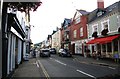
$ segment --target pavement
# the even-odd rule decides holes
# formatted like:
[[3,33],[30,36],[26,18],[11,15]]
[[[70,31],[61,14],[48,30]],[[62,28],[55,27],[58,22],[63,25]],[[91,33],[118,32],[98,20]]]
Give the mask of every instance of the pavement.
[[73,55],[73,58],[78,61],[82,63],[86,63],[93,64],[106,66],[119,67],[120,65],[120,63],[115,63],[114,60],[110,59],[102,59],[104,58],[98,59],[87,57],[85,57],[77,55]]
[[[39,65],[40,64],[36,62],[37,60],[37,58],[29,58],[29,61],[25,61],[21,64],[19,66],[14,72],[12,78],[12,79],[21,78],[21,77],[24,78],[28,77],[31,78],[40,78],[40,77],[45,79],[45,76],[41,67],[37,65]],[[82,56],[77,55],[73,55],[74,60],[76,60],[82,63],[87,63],[99,65],[108,66],[112,66],[112,67],[116,66],[116,67],[120,65],[120,64],[118,64],[113,61],[102,59],[98,60],[91,58],[86,58]]]
[[41,69],[41,68],[38,67],[38,63],[36,62],[36,58],[29,58],[29,61],[25,61],[21,64],[19,66],[14,72],[14,73],[11,79],[15,79],[18,78],[16,79],[21,78],[23,79],[24,77],[25,79],[29,77],[29,78],[33,79],[31,78],[37,78],[44,77],[44,75]]

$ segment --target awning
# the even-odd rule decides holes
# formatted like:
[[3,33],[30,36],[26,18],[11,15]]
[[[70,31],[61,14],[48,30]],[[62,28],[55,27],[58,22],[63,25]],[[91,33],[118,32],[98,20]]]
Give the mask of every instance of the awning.
[[108,43],[112,41],[120,36],[120,34],[118,35],[110,36],[106,37],[96,38],[92,40],[91,40],[85,44],[101,44]]
[[16,16],[16,14],[8,13],[8,27],[11,28],[11,26],[23,37],[21,38],[25,38],[25,36],[26,36],[24,31],[18,20]]

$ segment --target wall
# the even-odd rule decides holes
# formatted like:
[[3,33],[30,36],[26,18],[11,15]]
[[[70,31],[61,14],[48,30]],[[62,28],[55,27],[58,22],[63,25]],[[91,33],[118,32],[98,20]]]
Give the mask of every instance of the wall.
[[103,22],[105,20],[109,19],[109,28],[110,32],[114,32],[117,31],[118,28],[117,23],[117,19],[118,13],[113,14],[115,13],[111,14],[106,16],[108,17],[103,17],[100,19],[94,20],[93,22],[89,23],[88,24],[88,37],[92,37],[92,27],[94,24],[98,24],[98,35],[101,35],[102,28],[101,25],[102,27],[101,22]]
[[1,17],[2,13],[1,11],[2,7],[2,1],[4,0],[0,0],[0,79],[1,79],[2,75],[2,36],[1,25],[1,21],[2,15]]
[[[72,37],[70,37],[72,42],[73,41],[84,39],[88,38],[87,37],[87,24],[86,26],[87,22],[87,16],[81,16],[81,22],[77,24],[74,24],[69,27],[71,27],[70,30],[71,28],[70,36]],[[80,35],[80,27],[83,27],[83,36],[81,38]],[[76,30],[77,30],[77,36],[78,37],[74,38],[73,31]]]
[[59,29],[57,32],[52,35],[52,48],[56,48],[58,52],[59,48],[60,50],[61,44],[61,31]]

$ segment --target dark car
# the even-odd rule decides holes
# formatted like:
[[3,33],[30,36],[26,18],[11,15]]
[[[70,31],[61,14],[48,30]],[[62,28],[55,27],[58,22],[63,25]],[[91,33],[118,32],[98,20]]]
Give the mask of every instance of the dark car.
[[67,57],[71,57],[72,55],[68,49],[60,49],[58,53],[60,55],[58,56]]
[[56,49],[55,48],[51,48],[50,51],[51,54],[56,54]]
[[40,55],[39,53],[40,57],[45,57],[43,56],[50,57],[51,56],[50,53],[49,49],[41,49],[40,51]]

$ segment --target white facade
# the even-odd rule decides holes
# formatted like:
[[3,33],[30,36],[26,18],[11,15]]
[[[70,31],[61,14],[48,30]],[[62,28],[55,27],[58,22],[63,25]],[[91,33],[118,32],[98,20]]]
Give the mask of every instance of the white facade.
[[74,42],[75,46],[75,54],[83,54],[83,53],[84,49],[83,51],[84,47],[85,44],[84,43],[88,40],[86,39],[87,40],[83,39],[83,40],[73,41],[71,41],[71,46]]
[[[8,60],[7,65],[7,74],[11,74],[9,73],[15,69],[15,66],[20,64],[22,60],[22,52],[23,54],[22,47],[24,50],[23,46],[24,47],[22,44],[24,39],[22,37],[12,26],[11,29],[8,35],[8,51],[7,62]],[[17,11],[16,14],[17,17],[21,26],[22,26],[22,28],[24,31],[25,33],[25,24],[23,19],[24,17],[23,18],[22,13]]]
[[56,48],[57,52],[61,47],[61,31],[59,29],[57,32],[52,35],[52,48]]

